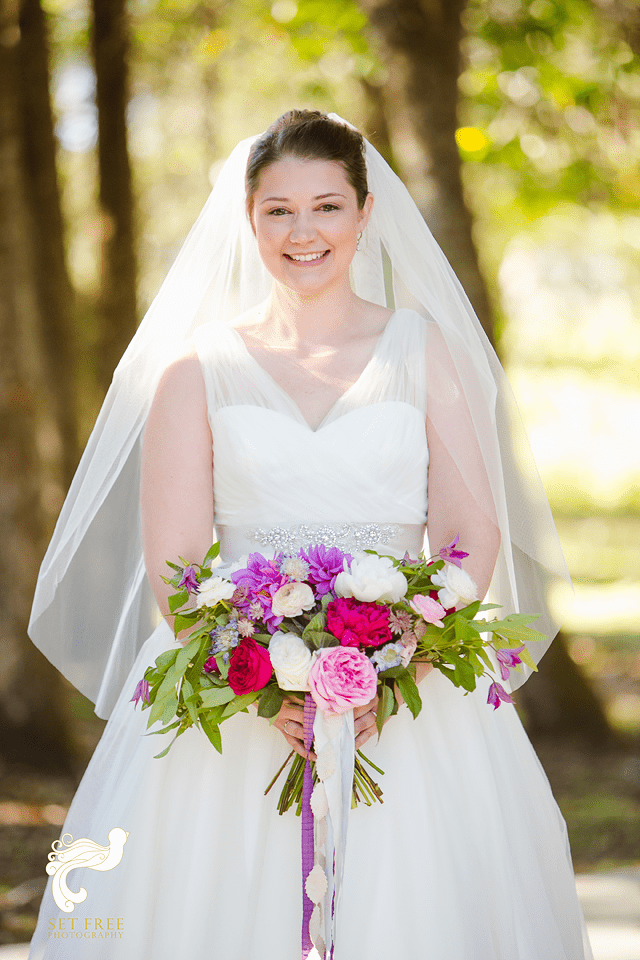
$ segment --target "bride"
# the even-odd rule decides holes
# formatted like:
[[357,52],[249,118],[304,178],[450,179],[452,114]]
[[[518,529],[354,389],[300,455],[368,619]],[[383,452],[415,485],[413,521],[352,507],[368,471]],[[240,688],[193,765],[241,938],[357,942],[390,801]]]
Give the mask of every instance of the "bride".
[[[165,585],[166,559],[202,560],[216,530],[224,566],[253,551],[272,552],[301,538],[344,548],[373,547],[398,555],[438,550],[458,535],[479,593],[512,610],[542,612],[537,624],[551,639],[556,631],[543,599],[549,577],[566,573],[546,500],[527,458],[504,375],[458,282],[406,191],[369,143],[340,118],[293,110],[231,155],[197,224],[120,365],[44,560],[29,635],[109,721],[77,791],[62,832],[107,846],[114,827],[127,832],[121,858],[111,870],[79,865],[68,877],[69,889],[87,891],[64,904],[47,885],[29,959],[151,960],[225,956],[231,960],[291,960],[300,953],[299,821],[291,812],[281,818],[264,788],[292,748],[304,755],[301,708],[286,701],[273,725],[250,710],[224,723],[222,757],[194,727],[163,757],[130,699],[147,665],[179,641],[172,633]],[[355,711],[356,740],[384,770],[384,803],[351,811],[335,960],[579,960],[592,958],[575,889],[565,825],[513,706],[506,702],[496,713],[486,704],[487,683],[467,697],[424,663],[416,668],[424,708],[415,722],[404,705],[375,741],[375,700]]]

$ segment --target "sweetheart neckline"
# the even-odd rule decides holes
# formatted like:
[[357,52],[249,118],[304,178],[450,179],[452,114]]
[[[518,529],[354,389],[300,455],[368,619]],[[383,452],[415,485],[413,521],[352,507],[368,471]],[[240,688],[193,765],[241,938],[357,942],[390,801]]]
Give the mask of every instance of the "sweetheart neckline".
[[[303,430],[306,425],[308,432],[312,435],[318,435],[322,431],[340,423],[351,415],[375,408],[390,405],[407,407],[418,415],[424,427],[426,436],[426,426],[420,410],[412,404],[404,400],[381,400],[348,410],[341,416],[327,423],[323,421],[314,431],[303,418],[299,425]],[[239,403],[223,405],[215,411],[214,418],[228,410],[247,408],[277,415],[298,424],[298,421],[282,411],[271,407],[252,404]]]
[[298,404],[293,398],[258,361],[248,348],[243,338],[235,326],[230,325],[229,329],[233,331],[236,340],[241,346],[243,353],[254,366],[272,385],[284,398],[297,415],[296,419],[312,433],[315,434],[331,423],[330,417],[347,396],[359,386],[375,361],[391,327],[403,307],[394,311],[388,319],[382,332],[378,337],[370,357],[357,378],[334,402],[314,429],[303,414]]

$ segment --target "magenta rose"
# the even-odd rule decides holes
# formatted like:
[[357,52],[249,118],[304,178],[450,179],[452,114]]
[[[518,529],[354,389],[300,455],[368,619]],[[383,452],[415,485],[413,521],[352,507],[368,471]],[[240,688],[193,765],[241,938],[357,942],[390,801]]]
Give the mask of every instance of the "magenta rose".
[[327,628],[340,642],[342,646],[361,647],[370,646],[378,647],[393,640],[389,625],[390,610],[387,606],[371,602],[362,602],[352,598],[338,598],[327,605]]
[[267,650],[251,638],[247,637],[241,639],[234,649],[230,660],[228,676],[229,684],[235,694],[239,695],[256,691],[265,687],[271,678],[272,672],[271,661]]
[[205,662],[203,666],[203,672],[208,673],[220,673],[215,656],[210,656]]
[[320,710],[336,714],[343,713],[354,707],[367,704],[375,695],[377,687],[377,673],[369,658],[359,650],[349,646],[341,646],[321,649],[317,658],[312,665],[308,677],[308,683],[311,695]]

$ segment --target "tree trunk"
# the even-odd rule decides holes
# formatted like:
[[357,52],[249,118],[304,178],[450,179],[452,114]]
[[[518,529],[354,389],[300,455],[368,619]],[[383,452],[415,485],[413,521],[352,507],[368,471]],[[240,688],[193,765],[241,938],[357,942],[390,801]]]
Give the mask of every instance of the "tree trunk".
[[29,212],[34,275],[47,398],[59,436],[58,452],[61,493],[66,492],[77,465],[78,455],[75,356],[72,331],[74,296],[65,261],[63,223],[57,177],[55,137],[49,90],[49,59],[45,16],[38,0],[21,0],[19,21],[20,39],[18,47],[20,104],[22,117],[23,160],[25,184],[25,198]]
[[30,177],[24,178],[23,126],[15,93],[20,87],[21,34],[16,5],[0,0],[0,215],[0,415],[3,425],[0,443],[0,655],[0,756],[5,760],[63,772],[72,772],[73,751],[64,704],[64,691],[60,675],[26,637],[26,625],[43,544],[44,528],[40,497],[40,471],[35,439],[38,425],[39,384],[34,380],[32,358],[38,347],[39,328],[32,322],[39,308],[41,291],[35,267],[40,250],[34,248],[26,191]]
[[569,655],[564,635],[559,633],[540,663],[538,673],[533,675],[515,694],[518,702],[524,708],[526,729],[533,740],[555,740],[560,737],[582,741],[590,746],[605,747],[614,745],[617,739],[616,733],[609,725],[600,702],[580,671]]
[[129,36],[125,0],[92,0],[93,20],[92,45],[96,74],[99,135],[98,146],[100,183],[99,198],[101,211],[102,267],[99,311],[100,325],[98,340],[98,373],[100,385],[104,393],[108,389],[115,367],[136,330],[137,318],[136,280],[137,276],[134,240],[134,205],[131,170],[127,143],[126,114],[128,99],[128,66]]
[[389,74],[388,100],[390,107],[387,118],[404,177],[429,226],[460,280],[489,338],[493,341],[493,319],[485,284],[480,272],[472,235],[472,218],[465,204],[461,175],[461,165],[455,138],[457,126],[458,80],[460,69],[461,14],[467,0],[360,0],[360,5],[368,17]]
[[[461,163],[455,139],[462,31],[461,16],[467,0],[358,0],[368,17],[389,74],[386,115],[396,156],[403,169],[403,175],[433,233],[463,285],[491,342],[494,328],[489,298],[479,266],[472,235],[472,217],[465,204],[461,173]],[[582,674],[571,659],[560,635],[542,661],[540,675],[529,680],[520,694],[528,719],[528,728],[536,736],[574,737],[578,730],[593,745],[607,745],[613,736],[602,707]]]

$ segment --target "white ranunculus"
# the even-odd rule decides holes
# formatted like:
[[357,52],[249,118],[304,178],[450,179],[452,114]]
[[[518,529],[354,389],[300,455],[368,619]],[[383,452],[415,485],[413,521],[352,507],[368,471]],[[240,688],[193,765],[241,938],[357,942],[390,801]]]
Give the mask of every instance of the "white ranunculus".
[[346,560],[344,565],[345,569],[336,578],[334,590],[339,597],[353,597],[364,602],[374,602],[379,601],[395,603],[405,596],[408,585],[406,578],[403,573],[395,568],[390,558],[380,556],[373,554],[365,554],[363,558],[351,561],[350,569]]
[[268,651],[279,687],[284,690],[309,691],[308,676],[313,660],[312,654],[301,638],[294,634],[276,631],[270,639]]
[[216,576],[203,581],[199,586],[198,594],[196,603],[197,607],[208,606],[213,606],[221,600],[227,600],[231,599],[235,591],[236,587],[234,583],[220,576]]
[[444,568],[431,577],[432,583],[438,590],[438,601],[446,609],[454,608],[459,609],[468,605],[478,599],[477,592],[477,586],[467,572],[454,564],[446,562]]
[[296,581],[286,583],[277,590],[272,599],[272,609],[274,616],[293,617],[300,615],[303,611],[311,609],[315,603],[315,598],[312,588],[307,584]]

